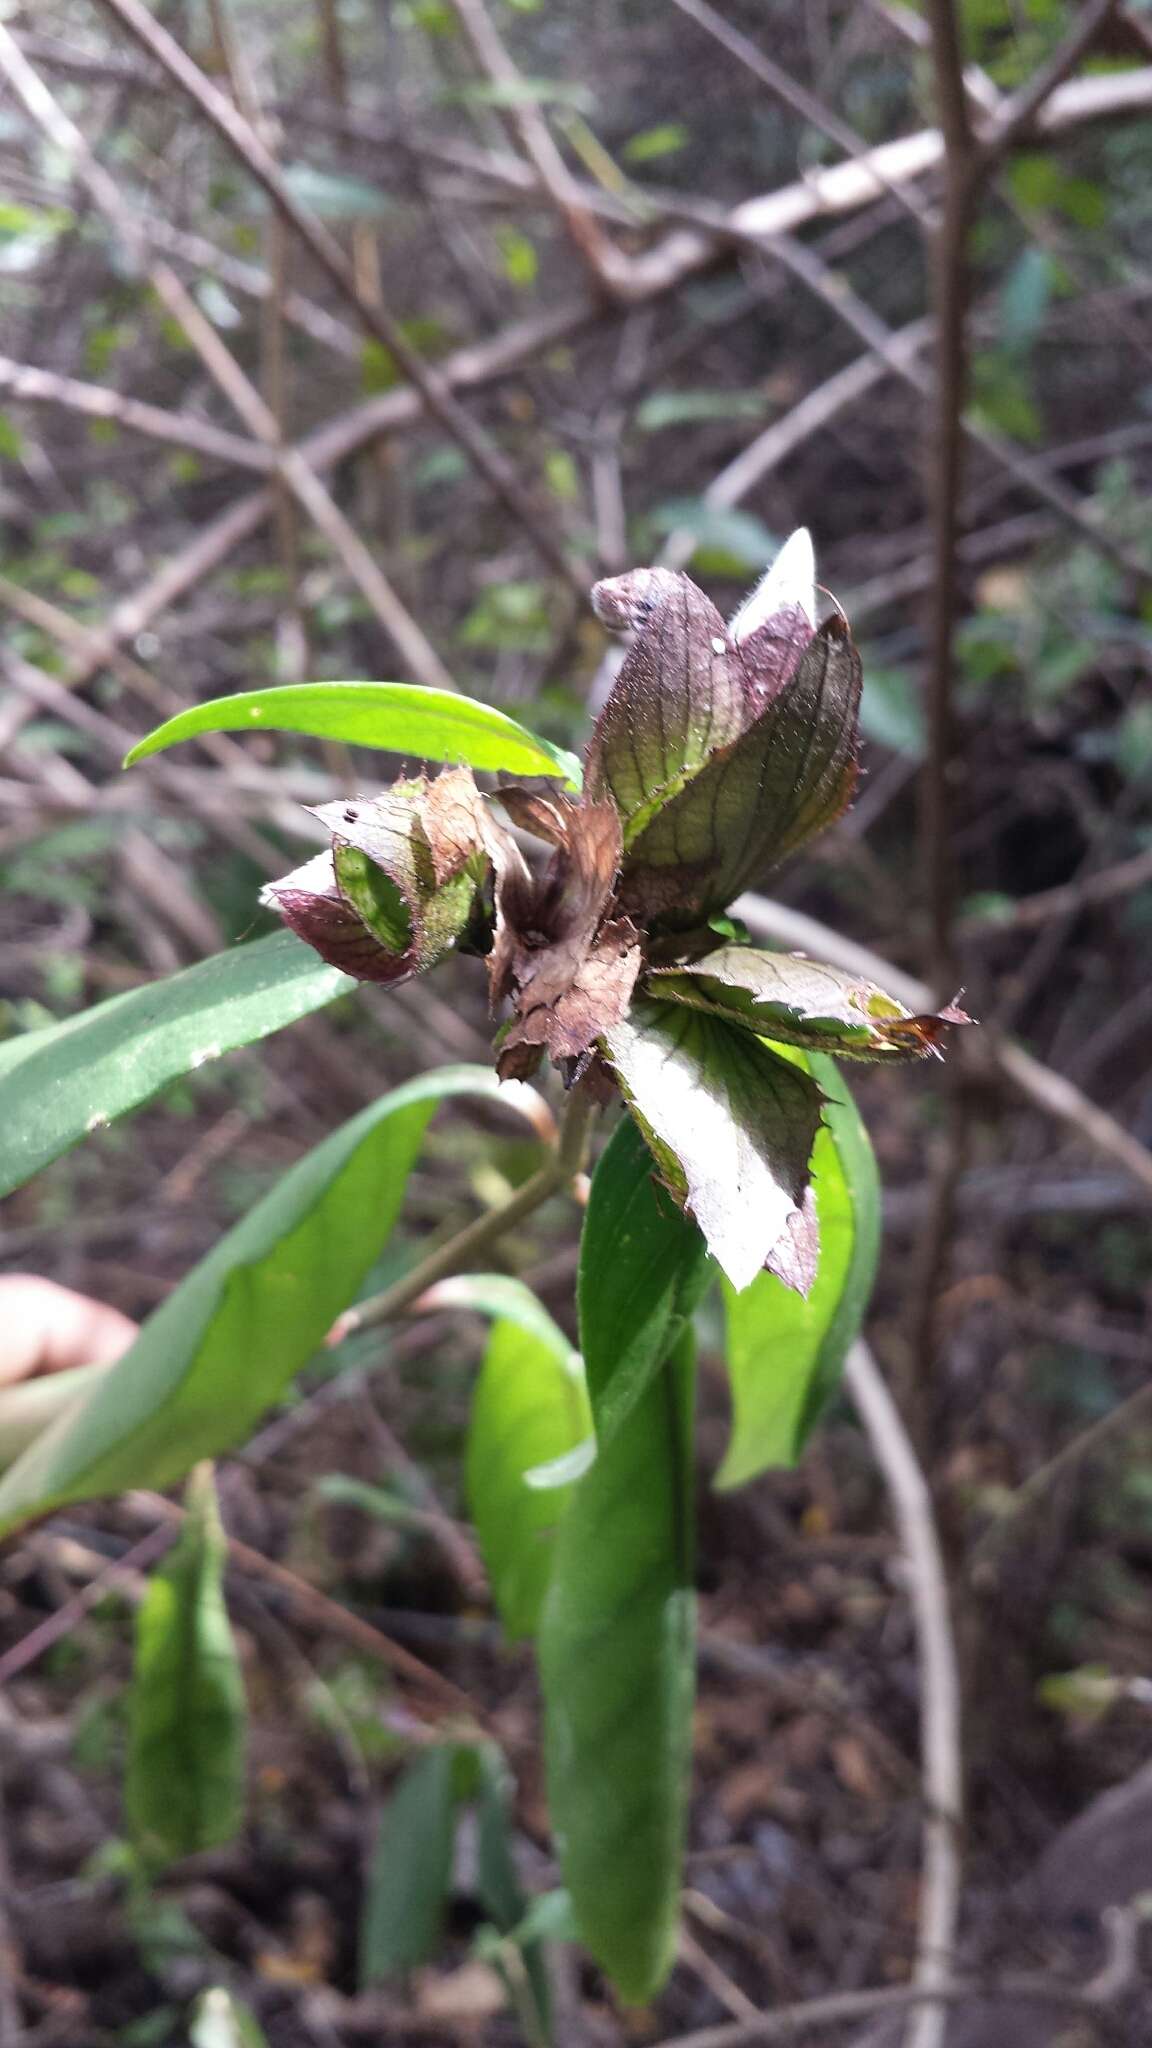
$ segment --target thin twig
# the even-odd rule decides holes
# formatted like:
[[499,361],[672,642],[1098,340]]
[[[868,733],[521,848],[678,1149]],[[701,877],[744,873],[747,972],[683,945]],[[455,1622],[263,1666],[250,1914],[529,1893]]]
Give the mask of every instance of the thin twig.
[[[932,398],[933,384],[930,372],[896,347],[898,337],[841,277],[824,264],[815,250],[787,235],[779,235],[767,253],[801,281],[905,382],[927,399]],[[1137,580],[1142,588],[1152,579],[1147,563],[1101,525],[1074,494],[1057,481],[1043,461],[1033,457],[971,415],[963,417],[964,435],[994,460],[1017,483],[1055,511],[1061,519]]]
[[[137,590],[119,601],[98,630],[92,658],[69,671],[69,684],[80,687],[99,671],[113,645],[132,640],[188,592],[207,578],[271,516],[274,500],[267,486],[242,498],[207,523]],[[511,374],[529,359],[578,333],[593,317],[589,305],[572,302],[514,325],[492,339],[459,351],[442,366],[441,375],[461,388],[474,388]],[[382,436],[417,424],[424,417],[421,393],[403,388],[368,400],[327,422],[298,444],[299,454],[318,475],[326,473]]]
[[[925,1995],[946,1986],[954,1964],[961,1878],[960,1839],[963,1805],[959,1672],[951,1623],[948,1584],[933,1512],[930,1489],[897,1408],[868,1346],[860,1339],[850,1349],[845,1366],[846,1382],[887,1485],[905,1554],[909,1597],[919,1651],[921,1746],[924,1806],[924,1848],[914,1983]],[[939,2048],[945,2024],[944,2008],[936,2004],[919,2012],[908,2033],[908,2048]]]
[[584,1086],[578,1083],[571,1095],[555,1151],[548,1161],[503,1203],[465,1227],[426,1256],[393,1285],[346,1312],[336,1327],[336,1340],[399,1316],[441,1279],[474,1267],[488,1254],[501,1237],[574,1180],[582,1168],[592,1104]]
[[991,169],[1031,128],[1045,105],[1090,49],[1116,8],[1117,0],[1088,0],[1074,19],[1066,37],[1014,95],[1002,101],[995,117],[979,134],[978,153],[981,170]]
[[[872,154],[870,145],[848,124],[720,14],[707,0],[672,0],[678,10],[688,16],[792,110],[844,150],[850,160],[859,163]],[[919,220],[926,211],[919,197],[900,182],[887,178],[881,170],[877,175],[886,193],[896,200],[901,209]]]
[[526,83],[503,42],[483,0],[452,0],[452,5],[482,70],[505,98],[504,121],[523,148],[590,277],[596,293],[611,293],[613,273],[620,258],[581,199],[579,188],[554,141],[544,115],[532,99]]
[[[726,230],[770,244],[775,234],[823,216],[854,211],[883,195],[875,173],[900,181],[919,176],[938,164],[943,144],[937,130],[882,145],[859,164],[842,166],[737,206],[725,219]],[[132,638],[216,568],[263,524],[271,509],[271,494],[263,489],[244,498],[212,520],[137,591],[119,602],[101,630],[105,647]],[[575,300],[518,325],[489,341],[458,352],[437,370],[443,385],[468,389],[507,374],[559,341],[569,339],[596,316],[592,305]],[[345,413],[307,437],[300,447],[309,463],[321,473],[383,433],[398,431],[422,418],[424,395],[414,388],[385,394]],[[1078,81],[1059,89],[1038,116],[1042,132],[1059,132],[1085,121],[1144,110],[1152,101],[1152,67],[1140,71]],[[628,296],[637,302],[661,297],[714,260],[720,237],[712,230],[670,230],[652,253],[632,260]],[[1027,463],[1017,450],[1002,450],[995,437],[984,432],[981,445],[1101,545],[1107,545],[1067,493],[1047,488],[1041,465]],[[86,682],[101,664],[96,660],[74,679]],[[590,207],[605,197],[588,191],[583,194]],[[875,334],[862,334],[868,348],[877,347]],[[901,368],[891,351],[883,356],[892,368]],[[884,331],[893,350],[900,339]],[[829,279],[833,296],[839,281]]]
[[1145,851],[1086,876],[1082,879],[1037,892],[991,910],[973,913],[960,920],[959,930],[967,934],[988,934],[1031,929],[1125,895],[1152,883],[1152,851]]
[[26,61],[9,31],[0,24],[0,67],[38,127],[66,157],[94,201],[141,264],[162,303],[182,329],[208,371],[255,437],[275,451],[277,470],[330,543],[415,674],[428,686],[452,689],[454,683],[417,623],[401,602],[366,547],[299,450],[280,447],[277,419],[174,271],[151,255],[146,237],[114,181],[94,157],[83,136]]
[[835,1993],[763,2012],[754,2020],[723,2023],[664,2040],[655,2048],[757,2048],[763,2043],[795,2041],[797,2035],[810,2035],[813,2028],[845,2025],[865,2019],[912,2010],[931,2002],[933,2006],[961,2007],[976,2000],[1010,2004],[1038,2003],[1077,2013],[1100,2011],[1100,2001],[1087,1989],[1061,1985],[1045,1977],[981,1981],[946,1980],[930,1989],[912,1986]]
[[208,459],[266,474],[275,468],[275,453],[265,445],[184,414],[179,414],[97,385],[0,356],[0,388],[15,400],[60,406],[87,416],[109,421],[118,427],[189,450]]
[[[895,370],[890,361],[869,351],[832,375],[805,396],[781,418],[774,421],[716,475],[702,493],[705,504],[727,509],[736,506],[794,451]],[[660,564],[677,569],[685,567],[696,547],[695,537],[685,529],[670,534],[659,555]],[[893,350],[913,360],[930,334],[929,323],[919,320],[892,334]]]
[[[1001,1513],[970,1551],[967,1569],[974,1586],[986,1585],[1000,1563],[1001,1553],[1023,1534],[1028,1516],[1049,1497],[1056,1483],[1079,1470],[1094,1457],[1148,1422],[1152,1407],[1152,1379],[1110,1411],[1082,1430],[1040,1467],[1017,1489]],[[1152,1364],[1152,1346],[1146,1346],[1145,1361]]]
[[945,141],[943,209],[930,249],[935,323],[935,372],[928,452],[933,564],[929,611],[928,654],[924,693],[927,746],[921,789],[921,846],[927,886],[932,945],[931,979],[942,1002],[954,984],[952,805],[954,734],[953,697],[953,641],[959,602],[957,550],[963,477],[963,421],[968,379],[966,320],[969,292],[968,241],[977,190],[960,46],[960,27],[953,0],[931,0],[929,11],[937,99]]
[[[482,1717],[473,1702],[453,1682],[349,1608],[344,1607],[284,1565],[230,1535],[226,1538],[229,1563],[243,1572],[275,1585],[287,1595],[296,1611],[326,1633],[337,1637],[413,1684],[441,1707],[475,1722]],[[171,1525],[183,1525],[185,1509],[160,1495],[142,1491],[126,1495],[125,1506]]]

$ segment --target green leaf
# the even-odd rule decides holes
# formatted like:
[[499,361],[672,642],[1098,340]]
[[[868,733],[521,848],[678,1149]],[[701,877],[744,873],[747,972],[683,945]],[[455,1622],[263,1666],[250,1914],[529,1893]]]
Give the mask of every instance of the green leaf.
[[230,1840],[242,1824],[244,1799],[245,1705],[242,1680],[223,1595],[223,1574],[226,1552],[211,1470],[206,1464],[195,1471],[186,1494],[187,1518],[174,1552],[153,1575],[137,1617],[135,1663],[129,1699],[129,1729],[125,1797],[131,1829],[146,1857],[174,1860]]
[[284,181],[298,202],[323,220],[382,220],[396,210],[396,201],[376,187],[361,179],[333,172],[300,162],[286,165],[283,170]]
[[999,336],[1002,347],[1011,351],[1026,351],[1032,346],[1042,331],[1051,300],[1057,272],[1055,261],[1045,249],[1032,245],[1023,251],[1012,266],[999,290]]
[[186,739],[224,730],[273,730],[292,731],[400,753],[421,760],[470,765],[474,768],[559,777],[571,788],[580,788],[580,770],[575,758],[534,735],[499,710],[462,695],[398,683],[336,681],[289,685],[238,693],[199,704],[165,722],[136,745],[125,758],[125,767]]
[[431,1291],[436,1304],[471,1308],[495,1318],[475,1392],[468,1440],[466,1474],[468,1502],[497,1606],[510,1638],[532,1635],[548,1583],[555,1534],[571,1489],[532,1487],[526,1475],[574,1450],[591,1434],[591,1419],[579,1356],[533,1295],[518,1282],[496,1275],[458,1277]]
[[625,161],[634,164],[658,160],[681,150],[690,141],[690,131],[683,123],[664,123],[640,132],[634,136],[625,144],[621,153]]
[[514,1933],[522,1924],[529,1905],[516,1870],[512,1844],[513,1787],[504,1757],[496,1745],[487,1741],[477,1746],[474,1753],[478,1775],[477,1798],[476,1890],[480,1902],[493,1924],[504,1934]]
[[864,683],[860,708],[860,726],[867,738],[894,751],[922,761],[926,750],[923,711],[918,693],[908,670],[873,659],[866,648],[863,653]]
[[498,225],[493,232],[502,258],[506,277],[510,283],[521,288],[527,288],[536,282],[539,265],[538,253],[532,240],[519,229],[511,225]]
[[241,1441],[311,1357],[340,1312],[353,1300],[396,1222],[408,1175],[435,1106],[455,1094],[496,1095],[499,1086],[493,1073],[480,1067],[448,1067],[418,1078],[383,1096],[308,1153],[191,1272],[145,1323],[136,1341],[78,1408],[67,1411],[0,1479],[0,1532],[66,1503],[142,1486],[168,1487],[199,1461]]
[[824,1125],[817,1137],[812,1164],[820,1240],[819,1267],[807,1301],[766,1272],[740,1293],[724,1283],[728,1367],[733,1407],[732,1437],[715,1483],[723,1489],[741,1485],[769,1467],[794,1464],[837,1381],[845,1353],[860,1328],[873,1284],[879,1243],[880,1191],[868,1135],[839,1072],[828,1058],[810,1055],[809,1063],[825,1092]]
[[[626,1099],[644,1132],[666,1185],[690,1208],[709,1250],[737,1289],[748,1285],[765,1264],[806,1293],[815,1269],[815,1244],[805,1206],[809,1161],[820,1119],[820,1092],[811,1080],[742,1028],[696,1010],[640,998],[626,1019],[604,1036],[609,1057]],[[592,1364],[585,1347],[586,1366],[592,1386]]]
[[691,1328],[683,1330],[672,1358],[656,1373],[579,1484],[559,1533],[539,1639],[549,1797],[561,1867],[582,1939],[628,2001],[643,2003],[660,1987],[674,1959],[691,1740],[694,1674],[691,1423],[693,1344]]
[[650,433],[681,425],[718,420],[764,418],[766,402],[763,396],[754,391],[720,389],[655,391],[643,400],[636,412],[635,423],[640,431]]
[[598,1445],[609,1443],[676,1342],[711,1276],[701,1233],[655,1182],[651,1155],[632,1118],[624,1118],[613,1134],[594,1172],[581,1240],[578,1288],[581,1344]]
[[665,500],[650,514],[652,526],[660,533],[687,532],[695,543],[693,565],[701,570],[738,575],[759,570],[775,554],[780,541],[758,518],[737,508],[723,507],[700,497]]
[[935,1050],[944,1024],[964,1021],[963,1014],[951,1006],[938,1015],[915,1015],[876,985],[848,971],[814,961],[803,955],[771,952],[735,945],[722,948],[693,963],[651,974],[651,992],[661,999],[683,1004],[740,1026],[755,1035],[843,1057],[872,1061],[925,1056]]
[[451,1743],[430,1746],[400,1777],[382,1816],[369,1879],[360,1936],[360,1985],[369,1985],[428,1961],[439,1944],[450,1885],[455,1824],[457,1748]]
[[498,107],[516,107],[526,105],[546,105],[571,106],[587,112],[595,111],[595,99],[588,87],[578,82],[517,75],[506,79],[492,80],[475,80],[441,95],[445,103],[483,104]]
[[355,981],[318,961],[315,954],[289,933],[279,933],[218,955],[165,979],[107,1000],[73,1018],[0,1044],[0,1195],[6,1194],[77,1142],[147,1101],[173,1078],[200,1067],[227,1051],[260,1039],[355,988]]

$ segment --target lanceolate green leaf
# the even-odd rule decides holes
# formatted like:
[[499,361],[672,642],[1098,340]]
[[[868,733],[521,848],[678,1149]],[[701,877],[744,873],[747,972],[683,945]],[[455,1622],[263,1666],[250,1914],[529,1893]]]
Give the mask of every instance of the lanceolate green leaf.
[[428,1961],[438,1946],[450,1884],[456,1809],[457,1748],[450,1743],[430,1746],[400,1777],[383,1814],[370,1873],[360,1939],[360,1982],[368,1985]]
[[465,764],[480,769],[559,777],[571,788],[580,788],[580,768],[574,757],[526,730],[505,713],[466,696],[411,685],[360,681],[332,681],[282,686],[238,693],[199,704],[173,717],[140,741],[125,758],[126,767],[181,741],[222,730],[291,731],[399,753],[411,760]]
[[655,1182],[652,1157],[632,1118],[623,1118],[605,1150],[594,1174],[582,1235],[578,1286],[581,1345],[597,1439],[602,1448],[613,1436],[676,1341],[710,1277],[703,1240],[695,1226]]
[[544,1696],[549,1798],[561,1865],[582,1939],[628,2001],[643,2002],[659,1988],[674,1960],[691,1734],[694,1675],[691,1418],[693,1341],[690,1327],[640,1395],[577,1488],[558,1536],[553,1572],[540,1626],[539,1657]]
[[241,1675],[221,1585],[226,1551],[210,1466],[196,1470],[186,1494],[187,1519],[174,1552],[153,1575],[137,1617],[135,1666],[130,1694],[126,1802],[131,1827],[145,1855],[173,1860],[229,1840],[243,1821],[245,1706]]
[[201,1261],[144,1325],[137,1340],[78,1408],[67,1411],[0,1479],[0,1532],[62,1504],[142,1485],[165,1487],[184,1475],[198,1459],[220,1453],[243,1439],[321,1343],[337,1314],[352,1301],[397,1219],[408,1175],[434,1108],[450,1094],[496,1094],[496,1077],[484,1068],[452,1067],[430,1073],[387,1094],[318,1145]]
[[76,1017],[0,1044],[0,1197],[83,1138],[144,1103],[168,1082],[234,1048],[260,1039],[355,988],[355,981],[323,963],[291,933],[280,932],[213,957],[170,977],[100,1003]]
[[861,1325],[873,1283],[879,1238],[879,1188],[869,1140],[841,1075],[828,1057],[813,1054],[807,1061],[825,1093],[824,1122],[813,1153],[813,1176],[820,1237],[820,1259],[815,1282],[806,1301],[765,1272],[741,1293],[724,1284],[727,1362],[733,1405],[732,1437],[715,1483],[724,1489],[740,1485],[769,1467],[793,1464],[837,1381],[845,1353]]
[[580,1361],[569,1342],[528,1289],[502,1275],[460,1277],[433,1291],[433,1299],[495,1315],[474,1397],[467,1453],[467,1494],[497,1608],[510,1637],[525,1637],[533,1633],[547,1585],[555,1532],[568,1501],[569,1487],[533,1488],[526,1475],[568,1453],[591,1434],[591,1420]]
[[35,1439],[68,1408],[92,1390],[111,1366],[102,1364],[91,1364],[46,1374],[7,1386],[0,1390],[0,1471],[12,1464]]

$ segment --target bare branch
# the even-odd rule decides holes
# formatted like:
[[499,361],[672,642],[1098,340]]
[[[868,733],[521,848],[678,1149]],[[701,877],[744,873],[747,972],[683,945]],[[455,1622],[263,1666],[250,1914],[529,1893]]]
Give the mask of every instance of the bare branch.
[[[793,111],[842,148],[853,162],[860,163],[873,154],[867,141],[730,23],[706,0],[673,0],[674,5],[702,28]],[[920,220],[926,211],[918,196],[874,167],[874,173],[886,192],[897,201],[902,210]]]
[[[896,369],[888,353],[882,356],[869,351],[816,387],[780,419],[773,422],[714,477],[702,494],[705,503],[727,509],[736,506],[796,449]],[[892,354],[913,361],[930,334],[928,322],[916,321],[890,336]],[[681,531],[670,534],[659,556],[662,565],[683,568],[696,547],[692,534]]]
[[0,388],[13,398],[31,403],[58,405],[89,417],[110,421],[120,428],[184,448],[209,459],[265,474],[276,468],[276,456],[268,446],[187,416],[128,397],[104,387],[17,362],[0,355]]
[[338,555],[409,666],[422,682],[434,687],[453,689],[454,683],[416,621],[411,616],[356,533],[297,449],[278,450],[279,432],[276,418],[178,277],[167,264],[153,258],[135,216],[122,199],[115,182],[94,157],[82,135],[26,61],[8,30],[0,23],[0,66],[35,122],[64,155],[127,246],[140,261],[163,304],[183,330],[209,372],[257,438],[277,452],[276,467]]
[[967,1572],[975,1585],[985,1585],[996,1575],[1002,1552],[1022,1535],[1028,1516],[1049,1497],[1055,1484],[1078,1471],[1100,1452],[1132,1438],[1132,1432],[1145,1426],[1152,1406],[1152,1379],[1138,1388],[1132,1395],[1078,1433],[1049,1460],[1032,1473],[1009,1500],[1004,1511],[975,1544],[968,1558]]
[[981,170],[989,169],[1032,127],[1044,106],[1091,48],[1116,7],[1117,0],[1089,0],[1075,18],[1066,38],[1013,97],[1002,101],[994,122],[980,132],[977,154]]
[[586,578],[571,560],[547,515],[522,486],[512,466],[479,425],[459,406],[445,380],[422,359],[390,312],[363,294],[339,244],[320,221],[294,197],[269,149],[245,119],[138,0],[100,1],[157,61],[236,154],[366,327],[391,353],[402,372],[420,392],[428,410],[459,444],[475,468],[534,540],[541,554],[564,580],[583,594]]
[[945,184],[943,210],[930,247],[935,333],[934,379],[927,456],[932,534],[933,575],[930,587],[925,688],[927,751],[920,787],[920,831],[931,931],[932,984],[941,991],[954,985],[952,802],[952,765],[955,742],[952,683],[955,623],[959,607],[958,546],[964,463],[963,417],[968,383],[967,317],[969,290],[968,242],[977,193],[960,44],[960,27],[953,0],[931,0],[929,11],[937,99],[945,141]]
[[[961,1884],[960,1836],[963,1799],[959,1672],[951,1623],[948,1583],[934,1517],[930,1489],[896,1405],[868,1346],[860,1339],[850,1348],[845,1365],[846,1382],[888,1488],[905,1556],[909,1597],[918,1646],[924,1839],[915,1982],[922,1994],[938,1992],[947,1984],[953,1967]],[[939,2002],[919,2011],[908,2037],[908,2048],[939,2048],[945,2024],[944,2008]]]
[[929,0],[927,10],[934,64],[936,92],[946,153],[958,158],[968,156],[972,141],[964,76],[960,23],[953,0]]
[[518,139],[588,272],[597,293],[611,293],[620,258],[582,202],[579,188],[562,157],[541,110],[525,95],[523,78],[504,45],[483,0],[452,0],[454,10],[464,29],[477,60],[489,80],[507,93],[506,124]]

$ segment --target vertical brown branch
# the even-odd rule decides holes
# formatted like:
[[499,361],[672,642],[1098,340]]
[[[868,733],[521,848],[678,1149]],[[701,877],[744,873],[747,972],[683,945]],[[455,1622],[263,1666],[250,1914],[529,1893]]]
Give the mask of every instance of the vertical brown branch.
[[954,633],[958,600],[957,549],[964,456],[963,414],[968,380],[966,317],[969,291],[968,242],[977,183],[973,136],[968,118],[958,20],[952,0],[934,0],[929,10],[937,100],[945,143],[943,207],[931,247],[932,293],[935,321],[935,385],[928,456],[932,535],[933,579],[929,618],[925,702],[928,748],[922,788],[921,836],[930,915],[931,945],[929,980],[941,995],[954,984],[954,879],[951,844],[951,809],[954,745],[952,690]]

